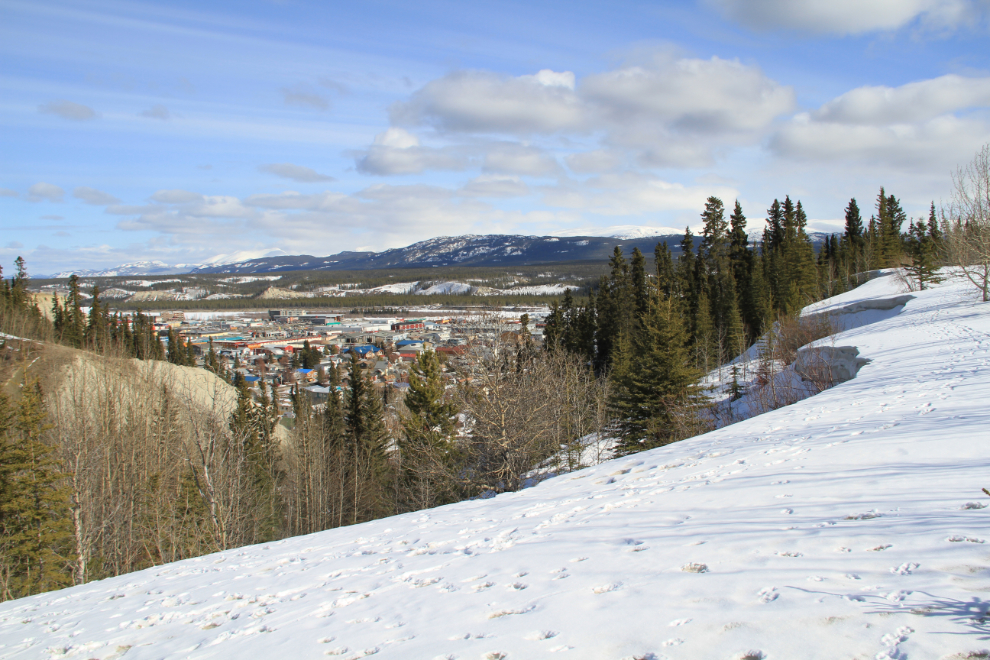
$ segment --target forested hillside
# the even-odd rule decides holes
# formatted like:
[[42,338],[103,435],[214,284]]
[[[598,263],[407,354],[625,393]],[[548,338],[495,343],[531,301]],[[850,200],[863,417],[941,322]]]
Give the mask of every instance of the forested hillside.
[[[728,216],[721,200],[710,197],[701,215],[705,225],[699,241],[687,231],[676,260],[664,243],[657,244],[651,265],[637,248],[627,258],[617,246],[605,274],[586,298],[566,296],[547,318],[544,345],[538,345],[526,331],[493,333],[452,361],[425,351],[411,369],[409,394],[371,387],[370,364],[355,359],[326,373],[332,397],[320,404],[294,389],[287,424],[273,389],[252,390],[208,355],[205,371],[184,367],[156,368],[155,364],[195,365],[180,339],[172,337],[166,353],[145,316],[127,322],[91,291],[92,307],[83,315],[78,278],[71,278],[67,298],[55,297],[47,316],[32,303],[24,264],[2,287],[2,331],[16,338],[5,339],[2,410],[5,548],[2,553],[5,599],[123,573],[171,561],[518,489],[551,475],[680,440],[733,421],[717,412],[700,383],[701,377],[769,333],[773,346],[793,343],[788,364],[797,347],[833,330],[795,320],[802,306],[867,281],[867,270],[906,264],[920,286],[937,279],[932,269],[947,258],[941,235],[961,230],[932,217],[909,225],[896,198],[880,190],[874,216],[864,225],[854,199],[846,209],[846,231],[814,253],[801,204],[788,198],[771,204],[761,244],[747,241],[747,220],[737,202]],[[183,374],[196,371],[207,379],[192,388]]]

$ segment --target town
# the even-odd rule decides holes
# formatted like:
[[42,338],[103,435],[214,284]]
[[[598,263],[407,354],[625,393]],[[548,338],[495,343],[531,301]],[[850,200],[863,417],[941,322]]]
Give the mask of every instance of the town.
[[[211,347],[224,370],[236,378],[240,375],[257,396],[263,384],[275,389],[283,416],[293,417],[290,396],[293,389],[307,393],[313,403],[325,402],[330,391],[329,370],[337,367],[343,375],[351,353],[356,353],[364,373],[386,398],[409,387],[409,368],[421,352],[433,350],[444,365],[445,377],[452,385],[456,379],[454,366],[459,366],[471,346],[489,344],[496,339],[516,341],[525,334],[538,344],[542,342],[545,311],[522,312],[508,311],[427,318],[354,317],[340,313],[308,312],[304,309],[280,308],[262,312],[248,311],[219,314],[173,311],[151,312],[155,330],[167,345],[169,330],[191,349],[198,367],[205,366]],[[341,387],[348,386],[345,375]]]

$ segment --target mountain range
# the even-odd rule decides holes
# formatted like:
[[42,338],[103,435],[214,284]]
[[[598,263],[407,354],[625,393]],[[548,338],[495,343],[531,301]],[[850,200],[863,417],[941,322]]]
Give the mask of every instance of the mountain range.
[[[638,247],[644,254],[651,255],[657,243],[663,242],[676,254],[680,252],[680,243],[684,235],[668,228],[621,226],[610,236],[570,236],[470,235],[433,238],[404,247],[380,251],[344,251],[324,257],[309,255],[288,255],[279,250],[264,251],[265,256],[255,257],[250,253],[217,256],[200,265],[169,265],[159,261],[146,261],[124,264],[111,269],[62,271],[51,277],[64,279],[74,273],[83,277],[99,277],[182,274],[248,274],[308,270],[361,270],[399,268],[422,268],[450,266],[499,267],[607,260],[617,245],[627,255]],[[817,248],[828,235],[816,232],[809,235]],[[759,234],[749,236],[752,242],[758,241]]]

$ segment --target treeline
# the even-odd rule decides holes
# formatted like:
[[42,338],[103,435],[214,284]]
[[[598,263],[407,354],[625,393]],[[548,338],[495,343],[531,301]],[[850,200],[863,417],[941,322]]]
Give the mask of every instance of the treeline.
[[122,310],[139,309],[150,305],[163,310],[179,309],[186,310],[231,310],[264,309],[281,307],[346,311],[355,308],[367,309],[380,308],[421,308],[429,306],[448,308],[483,305],[492,307],[509,306],[543,306],[561,296],[555,295],[521,295],[477,296],[465,294],[416,295],[412,294],[349,295],[341,297],[288,298],[282,299],[242,298],[204,300],[165,300],[134,302],[125,301],[115,302],[114,307]]
[[652,270],[648,273],[646,257],[636,248],[628,260],[617,247],[610,261],[610,272],[602,277],[585,304],[578,305],[570,295],[551,305],[544,338],[548,351],[562,351],[579,357],[611,381],[611,404],[620,451],[629,452],[666,444],[704,430],[711,419],[700,412],[706,403],[697,384],[702,375],[735,357],[775,326],[795,317],[805,305],[862,284],[871,269],[904,266],[921,287],[934,280],[939,262],[941,234],[933,206],[928,221],[909,222],[909,234],[902,234],[907,218],[897,199],[880,189],[874,214],[865,226],[854,198],[846,208],[844,234],[830,236],[817,255],[807,231],[807,218],[800,201],[775,200],[768,210],[761,242],[750,243],[746,218],[738,200],[729,215],[720,199],[710,196],[701,215],[703,227],[699,242],[688,228],[676,260],[665,243],[656,245]]

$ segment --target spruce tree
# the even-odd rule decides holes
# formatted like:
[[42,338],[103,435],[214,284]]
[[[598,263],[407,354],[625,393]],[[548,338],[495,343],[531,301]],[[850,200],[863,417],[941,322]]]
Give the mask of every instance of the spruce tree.
[[905,267],[908,275],[918,283],[919,289],[924,290],[933,284],[941,282],[942,278],[938,276],[937,249],[936,243],[929,233],[928,225],[920,218],[916,223],[911,225],[908,240],[908,254],[911,259],[911,264]]
[[639,330],[633,337],[623,337],[613,377],[614,385],[611,407],[617,419],[617,428],[620,438],[617,450],[625,454],[667,444],[691,434],[697,422],[696,411],[702,399],[697,383],[701,374],[693,367],[687,344],[687,336],[677,304],[671,298],[655,296]]
[[457,501],[456,479],[459,457],[454,439],[456,406],[446,400],[444,380],[440,361],[434,351],[423,351],[409,369],[409,390],[404,401],[410,414],[403,421],[403,436],[399,443],[403,470],[403,489],[411,500],[412,508],[430,507]]
[[42,441],[46,414],[41,386],[36,382],[25,383],[19,403],[14,408],[4,393],[0,390],[0,569],[4,591],[2,599],[17,598],[71,585],[71,536],[69,522],[68,490],[63,486],[63,474],[51,448]]
[[637,246],[632,251],[630,263],[630,285],[635,306],[636,317],[641,318],[647,311],[649,300],[645,265],[646,261],[644,256]]
[[387,453],[388,437],[384,422],[384,414],[381,397],[377,395],[372,384],[365,374],[356,352],[352,351],[349,372],[350,386],[344,405],[344,418],[346,437],[346,453],[348,489],[350,493],[350,520],[352,524],[379,517],[387,508],[383,495],[383,489],[388,469]]

